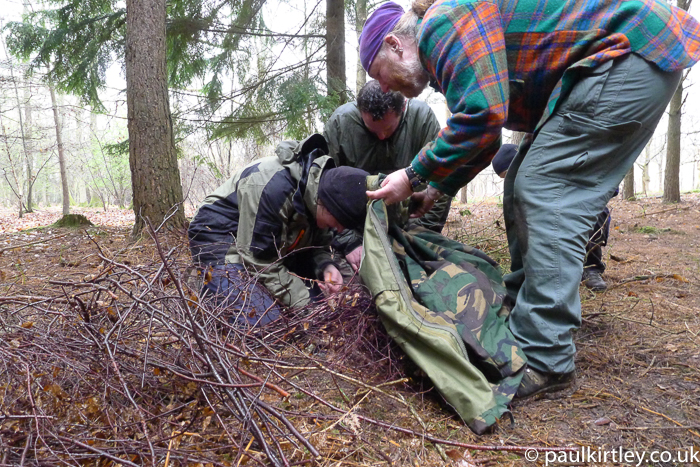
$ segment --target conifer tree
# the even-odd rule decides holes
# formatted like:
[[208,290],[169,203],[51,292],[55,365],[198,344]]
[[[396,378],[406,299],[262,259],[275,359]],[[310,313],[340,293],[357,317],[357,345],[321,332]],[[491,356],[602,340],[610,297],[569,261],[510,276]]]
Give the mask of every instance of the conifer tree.
[[[324,55],[327,40],[318,3],[308,12],[301,27],[292,33],[280,33],[269,30],[263,22],[261,12],[265,0],[221,0],[210,2],[198,0],[175,0],[168,3],[164,43],[167,67],[167,83],[175,102],[184,94],[191,98],[193,93],[177,91],[193,84],[200,85],[199,102],[186,120],[175,118],[173,131],[196,131],[198,125],[207,127],[207,134],[214,138],[252,138],[259,142],[271,142],[283,136],[300,139],[315,129],[315,123],[328,117],[345,92],[344,73],[342,81],[335,80],[332,93],[322,78],[327,59]],[[83,102],[102,109],[99,93],[105,84],[106,71],[113,63],[129,59],[124,46],[129,42],[126,9],[117,0],[70,0],[52,3],[58,7],[26,15],[24,22],[9,24],[8,45],[14,54],[28,60],[33,68],[48,67],[47,79],[60,91],[80,96]],[[154,186],[154,191],[143,190],[138,179],[133,179],[135,210],[140,198],[146,205],[165,195]],[[135,131],[144,131],[130,122],[130,160],[133,177],[137,178],[138,168],[154,162],[133,154]],[[168,156],[169,163],[160,165],[161,175],[151,174],[141,180],[173,180],[179,177],[174,156]],[[294,57],[289,51],[302,46],[309,52],[296,61],[280,60],[283,54]],[[165,196],[172,204],[181,201],[180,195]],[[152,222],[166,215],[164,206]],[[127,97],[131,108],[137,102]],[[127,72],[127,95],[130,86]],[[144,214],[142,208],[136,215]]]

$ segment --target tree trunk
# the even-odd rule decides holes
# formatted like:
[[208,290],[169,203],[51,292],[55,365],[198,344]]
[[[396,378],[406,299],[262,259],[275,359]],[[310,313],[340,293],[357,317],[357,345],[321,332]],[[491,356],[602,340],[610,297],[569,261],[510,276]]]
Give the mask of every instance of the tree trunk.
[[513,132],[512,134],[510,143],[513,144],[520,145],[526,133],[522,132]]
[[56,132],[57,147],[61,181],[62,189],[62,212],[64,216],[70,214],[70,199],[64,151],[58,107],[57,105],[54,86],[49,84],[50,93]]
[[358,43],[357,51],[358,53],[357,64],[356,93],[359,93],[360,89],[366,84],[366,73],[360,61],[359,44],[359,40],[362,30],[367,18],[367,0],[356,0],[355,6],[356,20],[356,31]]
[[635,188],[634,169],[633,165],[625,176],[623,180],[623,185],[622,198],[625,200],[635,200]]
[[326,0],[326,56],[327,76],[328,96],[337,96],[340,105],[347,102],[346,88],[345,45],[344,0]]
[[25,75],[24,100],[24,109],[25,113],[24,126],[25,153],[26,157],[27,183],[27,206],[28,212],[32,212],[34,203],[33,198],[33,187],[34,183],[33,164],[33,158],[32,129],[33,121],[31,101],[31,96],[30,81],[26,73]]
[[645,151],[645,162],[642,168],[642,193],[644,193],[644,196],[648,196],[650,189],[650,175],[651,151],[651,140],[647,145]]
[[[30,102],[31,93],[30,90],[30,83],[27,72],[25,74],[25,86],[24,91],[25,113],[25,125],[22,129],[22,134],[26,160],[27,180],[27,191],[26,206],[27,212],[33,212],[33,193],[32,195],[34,181],[33,178],[33,149],[31,141],[32,135],[32,112]],[[23,12],[26,16],[30,11],[30,5],[28,0],[23,1]],[[21,111],[20,111],[20,125],[22,128]],[[16,90],[16,82],[15,87]],[[18,103],[19,106],[19,98]]]
[[[16,165],[12,158],[12,152],[9,143],[9,139],[2,119],[3,113],[0,111],[0,128],[2,131],[2,139],[4,143],[9,163],[9,167],[13,180],[11,181],[8,177],[6,172],[4,171],[4,177],[6,180],[10,189],[18,200],[18,218],[22,219],[24,211],[23,192],[20,179],[17,173],[15,166]],[[12,181],[14,181],[14,185],[13,187]]]
[[[22,216],[22,209],[24,208],[27,213],[32,212],[31,199],[31,192],[33,181],[32,166],[27,146],[27,140],[25,134],[24,119],[23,119],[21,102],[19,96],[17,81],[14,75],[14,68],[11,60],[9,63],[10,77],[14,86],[19,122],[20,132],[24,153],[26,169],[26,189],[27,197],[26,202],[20,202],[20,219]],[[20,185],[17,190],[24,190]]]
[[81,189],[80,180],[76,178],[72,182],[72,186],[69,186],[69,197],[73,200],[75,204],[81,204]]
[[680,166],[681,144],[681,111],[683,96],[683,84],[680,82],[670,102],[667,136],[667,144],[663,200],[664,203],[676,203],[680,202]]
[[[126,72],[130,168],[132,173],[133,206],[135,217],[133,236],[139,236],[148,217],[155,229],[166,219],[169,228],[183,227],[185,223],[182,186],[179,173],[174,141],[166,75],[166,0],[126,0],[127,20],[125,58]],[[168,213],[173,210],[173,215],[168,217]]]
[[[663,203],[676,203],[680,202],[680,169],[681,147],[681,113],[683,101],[683,81],[685,77],[684,75],[670,102],[667,136],[667,152],[664,183]],[[689,9],[692,0],[678,0],[678,7],[686,11]]]

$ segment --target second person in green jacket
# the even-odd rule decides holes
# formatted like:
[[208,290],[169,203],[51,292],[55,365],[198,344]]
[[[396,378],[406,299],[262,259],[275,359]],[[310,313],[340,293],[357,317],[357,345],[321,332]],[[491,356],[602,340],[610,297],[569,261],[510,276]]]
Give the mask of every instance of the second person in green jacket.
[[[364,170],[374,175],[381,173],[388,174],[409,165],[416,153],[439,134],[440,125],[433,111],[425,102],[414,99],[406,99],[400,92],[383,92],[379,83],[372,79],[359,90],[356,102],[349,102],[336,109],[325,125],[324,134],[329,146],[329,154],[335,161],[338,166],[349,166]],[[418,220],[421,225],[438,233],[442,231],[449,213],[451,197],[445,195],[431,210]],[[351,265],[356,266],[361,255],[362,236],[358,233],[349,230],[335,238],[334,246],[345,254]]]

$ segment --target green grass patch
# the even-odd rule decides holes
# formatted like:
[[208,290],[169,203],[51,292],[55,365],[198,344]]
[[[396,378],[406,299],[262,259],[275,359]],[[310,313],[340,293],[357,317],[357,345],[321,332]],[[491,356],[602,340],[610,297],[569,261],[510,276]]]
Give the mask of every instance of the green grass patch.
[[670,234],[683,235],[684,232],[679,231],[669,228],[660,228],[652,226],[637,226],[631,230],[636,233],[651,235]]

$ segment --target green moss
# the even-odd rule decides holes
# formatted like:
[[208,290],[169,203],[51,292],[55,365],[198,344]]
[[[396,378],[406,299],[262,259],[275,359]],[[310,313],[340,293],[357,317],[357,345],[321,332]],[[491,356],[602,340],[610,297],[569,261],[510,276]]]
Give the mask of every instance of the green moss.
[[652,226],[640,226],[634,228],[634,231],[638,233],[647,234],[658,234],[660,230],[660,229],[657,228]]
[[90,221],[84,215],[78,214],[69,214],[64,216],[51,226],[54,227],[77,228],[81,227],[92,226],[95,225]]
[[464,217],[467,216],[471,216],[472,214],[472,212],[468,209],[464,209],[459,211],[460,216]]
[[672,234],[681,235],[685,233],[680,231],[669,228],[659,228],[651,226],[637,226],[632,231],[636,233],[647,234],[651,235],[668,234]]

